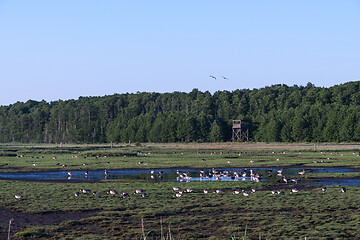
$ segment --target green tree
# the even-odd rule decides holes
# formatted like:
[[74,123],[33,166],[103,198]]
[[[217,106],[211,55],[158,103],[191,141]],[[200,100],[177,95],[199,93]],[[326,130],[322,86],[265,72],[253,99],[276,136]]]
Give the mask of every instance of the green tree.
[[211,125],[209,136],[209,140],[212,142],[222,142],[223,140],[223,138],[221,128],[217,121],[213,121]]

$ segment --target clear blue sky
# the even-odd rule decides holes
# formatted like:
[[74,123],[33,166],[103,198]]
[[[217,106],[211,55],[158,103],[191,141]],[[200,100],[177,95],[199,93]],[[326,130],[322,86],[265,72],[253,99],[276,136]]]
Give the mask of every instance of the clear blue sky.
[[[30,99],[51,101],[58,100],[76,99],[80,96],[102,96],[117,93],[190,91],[194,88],[213,93],[218,90],[227,90],[260,88],[274,84],[301,85],[311,82],[317,86],[328,87],[360,79],[360,1],[356,0],[224,0],[185,0],[179,1],[161,0],[108,0],[104,1],[92,0],[0,0],[0,105],[7,105],[20,101],[24,102]],[[217,79],[209,78],[213,74]],[[222,79],[224,75],[228,80]]]

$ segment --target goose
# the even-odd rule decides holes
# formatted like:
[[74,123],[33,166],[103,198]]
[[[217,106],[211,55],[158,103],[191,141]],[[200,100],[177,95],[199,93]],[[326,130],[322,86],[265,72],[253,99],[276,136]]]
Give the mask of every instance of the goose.
[[173,187],[173,191],[179,191],[179,187]]
[[187,190],[186,188],[186,192],[190,193],[193,192],[193,189],[188,188]]
[[16,200],[17,199],[21,199],[22,197],[22,195],[15,195]]
[[303,169],[304,170],[297,173],[300,175],[304,175],[305,174],[305,170]]
[[327,191],[327,187],[323,187],[322,190],[323,194],[324,193]]
[[257,191],[255,190],[257,189],[253,188],[251,189],[252,193],[255,193]]
[[130,195],[126,192],[122,192],[123,199],[124,198],[128,198],[129,196]]
[[178,198],[182,196],[182,194],[180,193],[176,193],[175,196],[176,197]]
[[291,189],[292,194],[293,193],[295,193],[299,192],[299,190],[295,188]]
[[249,196],[249,193],[248,193],[244,191],[243,194],[245,197]]
[[296,184],[298,183],[298,180],[301,180],[299,178],[295,178],[290,180]]
[[89,193],[90,191],[91,190],[83,189],[79,191],[85,194]]
[[146,192],[142,189],[136,189],[134,193],[135,194],[140,194]]
[[220,193],[224,192],[220,189],[218,189],[214,191],[216,192],[214,193]]
[[237,194],[236,195],[240,193],[240,191],[239,190],[235,190],[233,193],[233,194]]
[[143,192],[141,196],[144,198],[148,197],[147,193]]
[[204,189],[206,190],[203,190],[204,194],[208,194],[208,190]]
[[347,191],[345,187],[342,187],[341,190],[341,192],[345,193]]
[[80,192],[75,192],[74,196],[75,195],[77,198],[80,194]]
[[109,194],[114,195],[118,193],[114,190],[110,190],[109,193]]
[[100,194],[95,192],[92,194],[96,197],[100,197]]

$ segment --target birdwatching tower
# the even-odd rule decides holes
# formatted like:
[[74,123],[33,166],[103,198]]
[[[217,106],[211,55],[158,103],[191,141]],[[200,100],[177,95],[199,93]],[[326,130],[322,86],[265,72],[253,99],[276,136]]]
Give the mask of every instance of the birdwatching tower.
[[249,141],[249,125],[243,122],[241,121],[243,120],[231,120],[233,121],[232,130],[232,140],[233,142],[237,140],[244,141]]

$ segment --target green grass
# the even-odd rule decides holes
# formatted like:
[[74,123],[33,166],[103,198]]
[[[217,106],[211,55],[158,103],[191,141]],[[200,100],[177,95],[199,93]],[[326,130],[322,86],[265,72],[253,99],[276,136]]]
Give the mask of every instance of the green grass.
[[[290,186],[278,183],[272,186],[268,183],[238,182],[194,182],[184,183],[113,180],[93,183],[63,183],[8,181],[2,180],[0,191],[0,207],[31,214],[33,213],[80,211],[95,211],[93,216],[79,220],[69,220],[53,226],[30,227],[13,230],[13,239],[29,239],[33,238],[48,239],[143,239],[143,228],[147,239],[160,239],[161,233],[160,218],[165,233],[170,226],[173,239],[245,239],[317,239],[360,239],[360,189],[356,187],[348,187],[347,193],[341,193],[340,186],[329,186],[326,193],[322,193],[321,187],[310,187],[297,193],[290,193]],[[308,166],[330,167],[343,166],[359,168],[360,156],[353,155],[354,149],[345,149],[341,146],[325,154],[307,149],[297,150],[275,149],[241,149],[242,145],[238,145],[234,150],[232,144],[214,146],[197,148],[191,145],[173,146],[154,146],[106,148],[92,148],[88,146],[75,146],[75,149],[60,149],[56,146],[42,146],[38,148],[26,146],[0,146],[5,150],[14,150],[19,155],[24,154],[24,158],[8,157],[0,157],[1,171],[26,171],[65,170],[61,167],[55,166],[56,161],[69,166],[65,169],[100,169],[182,167],[206,168],[217,167],[235,167]],[[319,177],[359,177],[359,172],[342,174],[316,173],[304,174],[306,178]],[[174,197],[173,186],[178,186],[182,189],[192,188],[195,192],[186,194],[179,198]],[[258,190],[248,197],[232,194],[234,189],[249,190],[254,187]],[[73,194],[81,189],[86,189],[102,194],[98,199],[91,194],[81,194],[78,198]],[[129,192],[131,198],[123,198],[118,195],[113,196],[107,193],[110,189]],[[146,199],[132,193],[139,188],[145,189],[150,196]],[[271,189],[279,189],[284,191],[285,195],[271,195]],[[212,193],[216,189],[223,189],[223,194]],[[84,159],[90,152],[102,157],[92,156]],[[122,153],[137,153],[123,158]],[[211,193],[203,194],[202,189],[209,189]],[[24,197],[19,200],[13,196],[20,194]],[[115,156],[103,157],[113,151]],[[138,164],[140,160],[149,165]],[[324,159],[324,163],[313,163]],[[141,219],[145,221],[142,229]],[[38,166],[32,166],[35,160]],[[55,155],[57,160],[51,159]],[[87,165],[82,165],[85,160]],[[71,158],[76,155],[80,157]]]
[[[21,232],[39,232],[55,239],[72,238],[81,232],[110,238],[138,239],[142,236],[141,231],[141,218],[144,218],[145,230],[152,230],[148,235],[148,239],[158,239],[160,235],[160,217],[164,222],[164,227],[171,223],[171,230],[175,239],[207,239],[212,237],[219,239],[223,236],[230,237],[245,230],[240,226],[247,226],[246,235],[247,239],[258,239],[259,235],[264,239],[276,239],[289,237],[300,238],[304,236],[317,239],[322,238],[360,238],[358,231],[360,220],[359,210],[360,202],[359,197],[360,191],[357,187],[349,188],[345,194],[340,192],[340,187],[328,187],[327,193],[322,193],[320,188],[316,188],[290,195],[290,190],[284,189],[285,195],[272,195],[268,189],[262,189],[262,184],[239,182],[228,182],[156,183],[137,183],[107,182],[88,184],[43,183],[10,181],[2,181],[3,188],[0,193],[2,206],[23,212],[31,213],[61,211],[98,210],[95,216],[76,221],[62,223],[56,228],[46,228],[41,230],[25,229]],[[109,189],[132,192],[138,187],[142,187],[149,193],[149,197],[145,199],[138,196],[132,195],[127,199],[105,193]],[[175,198],[172,189],[175,185],[185,188],[190,187],[194,189],[194,193],[185,194],[180,198]],[[84,194],[76,197],[72,194],[81,188],[87,188],[104,194],[99,198]],[[233,189],[248,189],[255,186],[260,190],[247,197],[232,194]],[[205,188],[214,190],[220,188],[225,192],[221,194],[210,193],[206,195],[200,192]],[[12,196],[20,191],[24,198],[18,201]]]
[[[25,146],[0,146],[3,152],[25,156],[21,158],[14,156],[0,156],[0,171],[7,172],[43,171],[48,170],[87,170],[106,169],[141,168],[170,168],[174,167],[178,168],[182,167],[201,168],[224,167],[270,167],[275,166],[284,167],[288,166],[311,167],[347,167],[360,168],[360,157],[352,153],[358,153],[359,149],[354,149],[355,145],[351,145],[353,148],[348,149],[341,145],[336,149],[332,146],[331,152],[321,153],[326,151],[327,145],[322,146],[318,146],[316,151],[309,147],[305,148],[300,147],[288,149],[284,146],[280,149],[276,144],[272,150],[271,145],[266,148],[255,148],[251,145],[237,144],[220,145],[216,148],[212,145],[200,145],[182,145],[177,147],[172,145],[162,147],[158,145],[135,147],[123,146],[114,148],[89,146],[72,146],[61,148],[53,146],[43,147]],[[143,161],[143,165],[138,163]],[[65,169],[62,165],[66,165]]]

